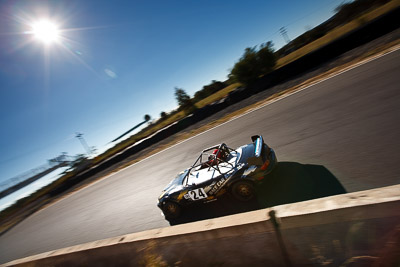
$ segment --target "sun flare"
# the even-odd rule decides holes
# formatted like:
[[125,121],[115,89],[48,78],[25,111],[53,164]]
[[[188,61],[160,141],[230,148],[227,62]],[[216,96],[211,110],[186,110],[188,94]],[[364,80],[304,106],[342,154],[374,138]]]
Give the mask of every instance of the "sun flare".
[[40,21],[33,24],[32,27],[32,32],[35,37],[36,38],[46,44],[48,44],[53,43],[58,41],[60,33],[58,28],[57,25],[50,21],[44,19]]

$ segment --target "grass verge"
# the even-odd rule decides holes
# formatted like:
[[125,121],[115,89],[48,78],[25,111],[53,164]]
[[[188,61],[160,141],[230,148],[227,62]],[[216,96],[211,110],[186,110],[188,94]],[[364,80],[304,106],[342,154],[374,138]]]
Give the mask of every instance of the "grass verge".
[[332,30],[322,37],[308,44],[285,56],[279,59],[278,60],[275,69],[279,68],[325,45],[340,37],[345,35],[363,25],[392,10],[400,6],[400,0],[393,0],[380,7],[377,8],[367,13],[362,15],[355,19],[343,25]]

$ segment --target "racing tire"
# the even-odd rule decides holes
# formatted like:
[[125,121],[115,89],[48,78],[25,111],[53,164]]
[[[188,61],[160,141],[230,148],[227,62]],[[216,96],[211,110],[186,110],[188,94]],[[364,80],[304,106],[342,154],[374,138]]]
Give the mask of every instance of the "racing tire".
[[252,183],[247,181],[239,181],[234,184],[233,183],[232,189],[231,191],[233,196],[238,200],[244,202],[252,200],[255,196],[256,194],[255,189]]
[[177,203],[169,201],[168,201],[166,202],[165,202],[162,208],[163,213],[166,219],[174,219],[179,217],[181,213],[181,208]]

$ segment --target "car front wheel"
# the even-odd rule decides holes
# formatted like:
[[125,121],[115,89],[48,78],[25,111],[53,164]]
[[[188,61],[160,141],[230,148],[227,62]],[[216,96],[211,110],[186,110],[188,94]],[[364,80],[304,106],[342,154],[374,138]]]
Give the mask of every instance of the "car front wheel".
[[243,181],[238,181],[240,182],[236,182],[232,187],[232,193],[235,198],[241,201],[248,201],[252,200],[255,196],[255,190],[253,184],[249,183],[251,182]]
[[181,212],[181,208],[177,203],[168,201],[166,202],[165,202],[162,208],[162,210],[166,219],[173,219],[178,218]]

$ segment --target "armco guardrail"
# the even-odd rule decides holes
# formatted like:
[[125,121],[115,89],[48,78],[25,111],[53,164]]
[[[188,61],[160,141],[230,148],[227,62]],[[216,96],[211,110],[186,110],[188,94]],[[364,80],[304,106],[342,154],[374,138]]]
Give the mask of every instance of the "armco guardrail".
[[[397,266],[400,261],[400,185],[393,186],[318,199],[208,220],[131,234],[49,252],[7,263],[6,266],[138,266],[147,264],[177,266],[295,266],[301,265],[322,266],[348,266],[355,263],[359,266],[370,266],[374,264],[381,266]],[[277,217],[269,218],[272,210]]]

